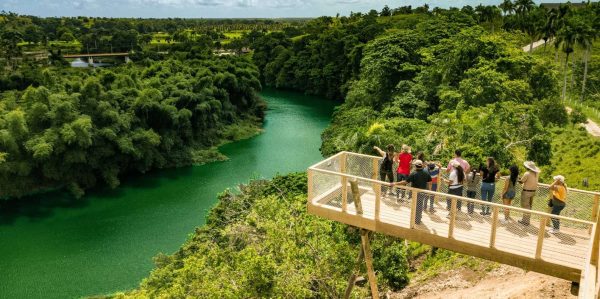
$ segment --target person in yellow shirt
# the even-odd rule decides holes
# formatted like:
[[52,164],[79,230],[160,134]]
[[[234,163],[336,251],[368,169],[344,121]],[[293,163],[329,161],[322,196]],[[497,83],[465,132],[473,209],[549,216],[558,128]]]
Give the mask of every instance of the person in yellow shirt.
[[[557,175],[553,177],[554,181],[550,186],[550,189],[552,193],[552,198],[549,204],[551,207],[551,214],[559,215],[561,211],[565,208],[567,196],[567,187],[565,183],[565,178],[561,175]],[[552,218],[552,222],[553,226],[552,233],[558,233],[560,229],[560,220],[558,219]]]

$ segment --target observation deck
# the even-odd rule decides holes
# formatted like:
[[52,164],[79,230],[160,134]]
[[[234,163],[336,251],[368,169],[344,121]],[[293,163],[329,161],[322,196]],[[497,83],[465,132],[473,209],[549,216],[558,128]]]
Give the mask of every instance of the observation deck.
[[[495,184],[496,190],[492,203],[475,199],[447,194],[448,187],[440,178],[437,192],[402,186],[391,187],[390,184],[379,180],[379,167],[383,158],[348,152],[341,152],[308,168],[308,212],[315,215],[370,231],[386,234],[525,269],[580,283],[580,298],[598,298],[600,282],[598,272],[600,232],[600,219],[598,215],[600,193],[569,188],[566,205],[560,216],[549,214],[547,204],[550,192],[548,185],[540,184],[535,196],[532,211],[520,208],[521,185],[517,186],[517,193],[511,207],[500,204],[505,177]],[[435,212],[430,212],[429,207],[423,211],[421,222],[416,224],[415,217],[423,200],[429,201],[432,197],[434,201]],[[552,218],[560,220],[560,233],[550,233]],[[530,214],[530,225],[526,226],[516,221]],[[482,204],[490,207],[491,215],[480,215]],[[511,219],[503,223],[505,209],[509,210]],[[474,206],[474,214],[467,213],[467,206]],[[440,177],[446,175],[441,170]],[[479,189],[476,197],[480,198]]]

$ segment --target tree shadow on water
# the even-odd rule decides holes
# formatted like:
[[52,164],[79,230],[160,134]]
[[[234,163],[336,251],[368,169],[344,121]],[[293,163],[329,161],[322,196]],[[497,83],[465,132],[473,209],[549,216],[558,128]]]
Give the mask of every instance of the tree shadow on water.
[[186,167],[158,170],[149,172],[145,174],[132,174],[124,176],[121,180],[121,185],[116,188],[112,189],[105,185],[86,190],[86,194],[81,198],[77,198],[64,188],[5,200],[0,199],[0,226],[6,226],[11,225],[20,218],[24,218],[32,222],[36,222],[49,217],[53,216],[57,209],[82,209],[88,207],[91,201],[106,200],[122,200],[126,197],[126,189],[152,189],[159,188],[165,180],[172,181],[191,175],[193,171],[193,167]]
[[80,199],[75,198],[72,194],[64,190],[60,189],[39,194],[31,195],[19,198],[14,198],[0,201],[0,226],[5,225],[10,225],[20,218],[26,218],[34,222],[53,215],[55,209],[60,208],[84,208],[89,204],[85,197]]

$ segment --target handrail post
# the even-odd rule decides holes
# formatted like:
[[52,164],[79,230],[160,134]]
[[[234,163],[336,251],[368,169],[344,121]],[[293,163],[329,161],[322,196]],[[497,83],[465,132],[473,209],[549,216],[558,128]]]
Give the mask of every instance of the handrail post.
[[[596,222],[599,217],[598,213],[600,206],[599,208],[600,200],[600,195],[596,194],[594,197],[594,202],[592,208],[591,220],[592,222]],[[592,228],[590,227],[588,231],[588,235],[592,233]]]
[[310,169],[308,169],[307,174],[307,186],[308,184],[307,198],[309,203],[312,204],[312,201],[314,197],[313,191],[314,193],[313,180],[313,171]]
[[411,229],[414,228],[415,224],[416,213],[417,205],[417,193],[415,189],[414,191],[413,189],[411,198],[410,223],[410,227]]
[[[375,213],[374,217],[375,221],[379,221],[380,217],[381,192],[381,188],[383,187],[379,184],[373,183],[373,188],[375,195]],[[378,177],[378,172],[379,168],[378,159],[374,158],[372,158],[372,179],[377,181]]]
[[548,220],[546,216],[541,216],[539,229],[538,234],[538,238],[537,242],[535,255],[535,259],[540,259],[541,257],[542,250],[545,233],[545,229],[547,220]]
[[379,171],[379,160],[375,158],[373,158],[372,161],[372,179],[376,180],[378,179]]
[[493,207],[492,216],[492,223],[491,232],[489,248],[494,248],[495,246],[496,237],[497,227],[498,218],[499,208],[496,206]]
[[[341,178],[342,189],[341,187],[342,197],[342,212],[345,213],[347,212],[347,196],[348,198],[347,186],[348,184],[347,177],[343,176]],[[344,152],[339,158],[340,160],[340,171],[342,174],[346,174],[346,161],[347,153]]]
[[451,202],[450,217],[449,229],[448,234],[448,238],[454,239],[453,232],[454,234],[454,228],[456,220],[456,219],[457,199],[454,197],[452,197]]
[[380,219],[380,215],[381,197],[381,190],[382,186],[378,184],[375,184],[375,213],[374,218],[377,223]]

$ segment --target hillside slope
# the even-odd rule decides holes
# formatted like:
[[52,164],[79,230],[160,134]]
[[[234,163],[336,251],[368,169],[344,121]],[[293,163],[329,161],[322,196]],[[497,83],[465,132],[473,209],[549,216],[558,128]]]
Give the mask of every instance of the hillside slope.
[[479,271],[466,268],[454,269],[440,274],[435,278],[411,284],[400,293],[389,294],[389,298],[409,298],[432,299],[455,298],[578,298],[571,294],[571,283],[561,279],[504,265],[500,265],[492,270],[484,273]]

